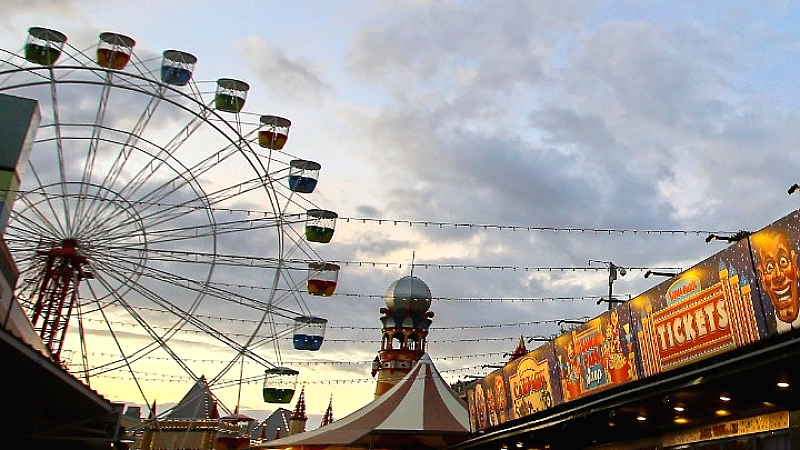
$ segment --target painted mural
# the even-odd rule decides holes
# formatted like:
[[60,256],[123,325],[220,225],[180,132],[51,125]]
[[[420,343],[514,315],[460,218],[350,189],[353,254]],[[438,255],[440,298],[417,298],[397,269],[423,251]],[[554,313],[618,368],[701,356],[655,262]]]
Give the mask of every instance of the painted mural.
[[636,362],[636,351],[631,330],[630,313],[626,305],[622,305],[591,320],[559,336],[553,341],[559,370],[559,375],[564,401],[568,401],[590,393],[639,378]]
[[508,380],[511,403],[510,419],[515,419],[527,416],[534,413],[545,410],[563,401],[560,387],[558,383],[559,377],[552,344],[548,343],[509,363],[503,369],[503,373]]
[[502,370],[497,370],[480,380],[468,391],[467,396],[468,407],[470,411],[470,421],[479,429],[483,429],[501,424],[509,420],[509,402],[507,380],[502,374]]
[[473,429],[483,429],[526,416],[549,408],[562,402],[561,390],[558,383],[559,375],[552,344],[548,343],[514,360],[475,383],[467,393],[467,400]]
[[798,268],[798,254],[800,247],[800,212],[795,212],[752,235],[749,240],[751,244],[754,263],[762,292],[762,306],[767,326],[771,334],[781,333],[800,328],[800,289],[798,284],[800,280],[800,268]]

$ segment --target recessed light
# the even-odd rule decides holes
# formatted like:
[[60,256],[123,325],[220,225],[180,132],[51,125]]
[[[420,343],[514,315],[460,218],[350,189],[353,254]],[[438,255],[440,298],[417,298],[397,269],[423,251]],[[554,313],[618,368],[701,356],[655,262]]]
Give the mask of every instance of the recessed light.
[[683,407],[677,406],[673,408],[675,411],[679,412],[683,412],[685,409]]
[[644,416],[638,416],[636,419],[639,421],[645,421],[646,419],[646,417]]
[[787,382],[778,382],[777,385],[780,388],[787,388],[789,387],[789,383]]
[[723,395],[718,398],[722,401],[724,401],[726,402],[731,400],[731,398],[727,396]]

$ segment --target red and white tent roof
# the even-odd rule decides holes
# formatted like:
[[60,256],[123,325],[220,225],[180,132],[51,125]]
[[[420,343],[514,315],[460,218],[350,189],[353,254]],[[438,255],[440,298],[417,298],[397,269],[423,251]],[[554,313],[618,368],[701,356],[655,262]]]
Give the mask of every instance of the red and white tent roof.
[[381,448],[404,447],[413,443],[419,443],[432,447],[442,447],[467,439],[470,431],[467,405],[450,389],[426,353],[405,377],[387,392],[367,405],[345,417],[320,428],[266,443],[260,448],[311,447],[360,447]]

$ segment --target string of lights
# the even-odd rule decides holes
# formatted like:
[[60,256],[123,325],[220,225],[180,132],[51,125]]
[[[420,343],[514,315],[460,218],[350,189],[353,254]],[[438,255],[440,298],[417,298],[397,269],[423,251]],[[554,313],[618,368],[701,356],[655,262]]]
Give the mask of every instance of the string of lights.
[[[555,302],[594,301],[606,297],[600,296],[555,296],[533,297],[446,297],[432,296],[431,300],[437,302],[486,302],[507,303],[530,302]],[[348,299],[360,299],[385,300],[385,295],[379,294],[336,292],[333,295],[325,298],[326,301],[339,298]],[[212,282],[210,285],[217,286],[245,288],[263,290],[267,291],[271,288],[255,286],[236,284]],[[196,317],[223,320],[246,323],[251,323],[255,321],[246,319],[215,317],[196,315]],[[278,289],[279,291],[290,292],[306,292],[305,290],[295,289],[296,290]],[[151,311],[168,313],[168,311],[149,309]],[[633,294],[619,294],[630,298]],[[149,310],[146,308],[138,308],[144,310]]]
[[[585,321],[589,319],[588,315],[583,317],[564,319],[549,319],[506,323],[494,324],[466,325],[440,326],[432,326],[431,329],[442,330],[470,330],[483,329],[506,328],[517,328],[549,324],[558,324],[565,321]],[[110,325],[125,327],[139,328],[142,326],[135,322],[117,321],[98,318],[92,318],[86,317],[82,319],[86,322],[106,323]],[[350,330],[371,331],[381,330],[381,327],[349,326],[344,326],[328,325],[328,329]],[[194,328],[183,328],[178,331],[190,333],[199,333],[206,334],[207,331]],[[157,326],[151,325],[151,328],[157,330],[173,330],[175,327]],[[230,336],[243,337],[249,337],[250,334],[225,333]],[[293,328],[287,324],[286,329]]]
[[[338,221],[346,223],[354,223],[369,224],[431,228],[456,228],[482,230],[567,233],[603,234],[608,235],[671,235],[696,237],[714,234],[733,234],[737,231],[689,229],[644,229],[622,228],[570,227],[559,227],[535,225],[514,225],[462,222],[374,218],[368,217],[349,217],[339,216]],[[274,220],[274,213],[262,210],[221,207],[217,205],[212,206],[180,205],[158,202],[134,201],[132,203],[176,209],[184,208],[188,210],[208,209],[217,213],[238,213],[250,216],[260,216],[266,219]],[[38,191],[25,191],[17,190],[16,194],[35,195],[45,195]],[[300,219],[304,213],[297,213],[290,216]],[[52,193],[44,196],[53,197]],[[105,201],[114,201],[112,198]]]
[[726,231],[694,230],[662,229],[638,229],[616,228],[570,227],[561,227],[518,225],[486,224],[462,222],[448,222],[396,219],[340,217],[341,221],[348,223],[352,222],[365,224],[370,223],[381,225],[401,225],[429,227],[448,228],[461,228],[489,230],[510,231],[545,232],[585,233],[600,234],[618,234],[671,235],[696,236],[718,233],[726,234],[732,232]]
[[[236,318],[195,314],[194,317],[205,320],[212,320],[220,322],[251,324],[260,324],[259,320],[252,319]],[[514,323],[513,326],[521,326],[531,324],[536,325],[550,323],[557,323],[566,320],[581,320],[584,318],[561,318],[557,319],[545,319],[538,321],[530,321]],[[349,326],[327,325],[327,329],[358,330],[380,330],[380,327]],[[131,322],[115,321],[87,317],[83,320],[92,321],[100,321],[114,324],[138,326],[138,323]],[[137,310],[171,315],[175,313],[166,310],[144,307],[138,307]],[[436,329],[466,329],[462,326],[446,327],[438,327],[437,325]],[[288,323],[276,323],[276,325],[282,325],[289,329],[292,325]],[[601,297],[583,297],[580,299],[595,300]],[[518,302],[524,299],[517,299]]]
[[[607,268],[595,266],[528,266],[485,264],[451,264],[416,262],[411,263],[357,260],[340,260],[332,259],[325,261],[346,267],[391,268],[402,269],[404,264],[414,269],[431,270],[477,270],[523,272],[605,272]],[[150,249],[151,259],[158,260],[162,257],[168,256],[172,258],[189,258],[192,263],[212,263],[232,265],[241,264],[254,267],[261,265],[268,267],[274,267],[278,262],[273,258],[181,251]],[[272,287],[250,285],[238,283],[215,282],[210,284],[221,287],[256,290],[270,290]],[[284,260],[287,270],[308,270],[308,265],[318,261],[293,259]],[[651,272],[682,271],[680,267],[625,267],[628,271]],[[287,289],[279,289],[280,292],[299,292],[299,290]],[[14,242],[14,237],[6,240]]]
[[[306,385],[343,385],[352,384],[375,383],[375,379],[371,378],[351,378],[349,379],[304,380],[299,384]],[[140,376],[136,376],[135,379],[140,382],[165,382],[192,383],[195,381],[188,376],[180,378],[176,376],[160,378],[156,374],[149,376],[145,373]],[[249,385],[256,384],[260,385],[263,381],[263,376],[251,379],[233,380],[223,380],[216,385],[209,386],[212,390],[241,385]],[[93,378],[100,378],[116,380],[129,381],[134,380],[134,376],[125,376],[106,373],[93,376]],[[441,375],[445,375],[447,371],[440,371]]]
[[[520,337],[490,337],[474,338],[431,340],[427,341],[431,343],[461,343],[516,340]],[[326,337],[324,342],[333,343],[364,344],[377,344],[381,343],[381,339],[358,339],[336,338],[330,338]],[[207,331],[183,328],[175,331],[181,333],[190,333],[202,335],[208,334]],[[225,332],[226,336],[244,338],[250,338],[251,334],[235,333],[231,333]],[[86,328],[85,331],[89,333],[97,333],[104,332],[104,330]],[[142,339],[150,337],[145,333],[134,333],[132,335],[139,335]],[[286,336],[280,339],[287,341],[292,341],[292,336]],[[260,339],[271,339],[271,336],[255,336]],[[168,330],[170,328],[162,327],[154,327],[150,327],[156,329]],[[132,328],[139,326],[131,323]],[[492,328],[490,327],[476,327],[479,328]],[[99,321],[102,319],[93,319]]]
[[[284,364],[291,366],[319,366],[360,365],[371,365],[374,360],[325,360],[316,359],[312,360],[303,360],[283,361]],[[505,356],[507,352],[487,352],[483,353],[461,355],[441,356],[434,358],[438,361],[446,361],[495,357],[501,357]],[[230,363],[228,360],[214,359],[206,359],[182,358],[184,362],[201,363],[224,364]],[[87,355],[93,358],[119,358],[118,354],[103,352],[91,352]],[[173,359],[169,357],[148,355],[138,359],[158,361],[172,361]],[[245,359],[244,364],[249,365],[264,366],[257,362]]]
[[[135,371],[128,375],[124,375],[117,373],[105,373],[96,375],[92,378],[99,378],[129,381],[135,379],[140,382],[168,382],[191,383],[196,381],[187,375],[166,374],[162,373],[142,371]],[[337,385],[375,383],[375,378],[348,378],[344,379],[329,379],[307,380],[300,380],[300,385]],[[261,384],[263,381],[263,376],[254,376],[240,379],[225,379],[221,380],[216,384],[209,387],[213,390],[228,387],[242,385]],[[439,370],[440,374],[445,375],[455,374],[460,372],[480,370],[485,369],[485,365],[474,365],[450,370]]]

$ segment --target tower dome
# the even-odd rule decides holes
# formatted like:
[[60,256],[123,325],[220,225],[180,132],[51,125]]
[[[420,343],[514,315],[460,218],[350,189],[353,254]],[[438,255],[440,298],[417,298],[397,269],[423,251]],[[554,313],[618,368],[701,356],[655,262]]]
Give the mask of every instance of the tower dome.
[[413,276],[406,276],[397,280],[390,285],[385,296],[385,301],[386,307],[396,315],[407,315],[418,316],[426,313],[431,305],[431,292],[428,286],[420,279]]

